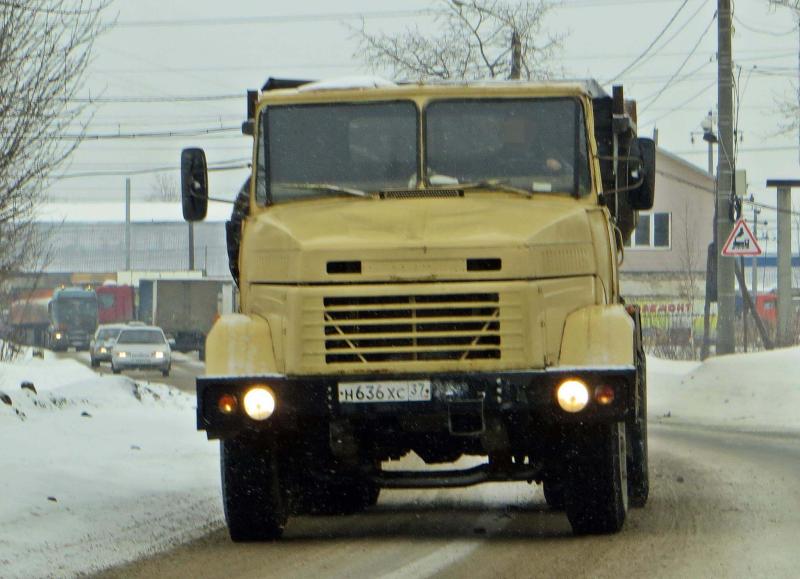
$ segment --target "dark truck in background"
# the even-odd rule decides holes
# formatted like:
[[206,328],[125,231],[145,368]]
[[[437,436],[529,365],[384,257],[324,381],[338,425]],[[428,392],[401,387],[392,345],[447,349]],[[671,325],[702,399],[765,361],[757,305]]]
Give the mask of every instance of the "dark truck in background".
[[219,280],[197,279],[160,279],[156,280],[139,280],[139,298],[138,319],[148,324],[161,327],[167,336],[175,340],[174,350],[185,352],[197,350],[200,360],[205,359],[205,339],[213,324],[220,315],[233,312],[233,291],[231,283]]

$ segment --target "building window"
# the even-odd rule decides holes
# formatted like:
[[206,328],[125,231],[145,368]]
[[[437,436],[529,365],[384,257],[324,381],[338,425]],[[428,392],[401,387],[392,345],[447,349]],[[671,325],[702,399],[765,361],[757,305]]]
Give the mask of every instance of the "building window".
[[669,249],[671,245],[671,213],[663,212],[665,213],[640,213],[638,222],[635,230],[629,239],[625,241],[625,247],[643,249]]

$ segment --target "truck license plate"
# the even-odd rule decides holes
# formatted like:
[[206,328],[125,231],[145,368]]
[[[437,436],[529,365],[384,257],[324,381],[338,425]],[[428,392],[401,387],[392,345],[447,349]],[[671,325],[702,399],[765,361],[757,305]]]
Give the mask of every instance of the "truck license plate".
[[340,403],[385,403],[431,401],[431,380],[416,380],[414,381],[352,382],[338,384],[338,399]]

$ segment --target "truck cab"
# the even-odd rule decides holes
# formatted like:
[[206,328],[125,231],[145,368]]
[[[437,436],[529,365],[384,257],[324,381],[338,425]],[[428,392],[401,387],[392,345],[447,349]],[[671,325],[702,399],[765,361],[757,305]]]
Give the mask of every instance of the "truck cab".
[[[610,97],[596,83],[522,82],[396,85],[382,80],[361,84],[274,82],[249,95],[245,131],[254,137],[253,165],[243,218],[233,236],[241,296],[239,313],[220,317],[207,337],[206,375],[197,380],[198,427],[221,442],[223,500],[231,538],[237,541],[280,537],[290,515],[308,512],[349,512],[373,505],[382,488],[442,488],[496,481],[540,482],[551,507],[563,509],[576,533],[610,533],[622,528],[629,504],[643,507],[648,495],[645,370],[638,311],[620,297],[618,274],[625,240],[635,226],[637,210],[652,206],[655,168],[653,141],[636,137],[635,106],[623,98],[621,87]],[[201,149],[186,149],[181,156],[184,216],[191,221],[204,218],[208,196],[206,160]],[[413,451],[428,464],[455,463],[450,470],[403,470],[403,458]]]

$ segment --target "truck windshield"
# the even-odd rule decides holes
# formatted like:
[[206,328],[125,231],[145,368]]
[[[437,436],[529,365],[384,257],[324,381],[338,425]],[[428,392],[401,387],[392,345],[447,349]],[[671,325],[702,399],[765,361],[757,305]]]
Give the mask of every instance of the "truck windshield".
[[426,156],[426,178],[431,185],[438,182],[461,183],[487,183],[496,182],[533,192],[556,192],[584,195],[590,191],[586,131],[582,109],[578,100],[568,98],[531,99],[483,99],[434,101],[425,110]]
[[54,301],[53,310],[54,321],[59,324],[68,325],[92,326],[96,325],[97,311],[97,301],[95,297],[87,298],[79,298],[59,298]]
[[258,153],[256,198],[259,203],[277,203],[312,197],[349,194],[363,196],[365,192],[414,186],[418,183],[417,110],[413,102],[385,102],[376,103],[273,106],[262,113],[262,140]]

